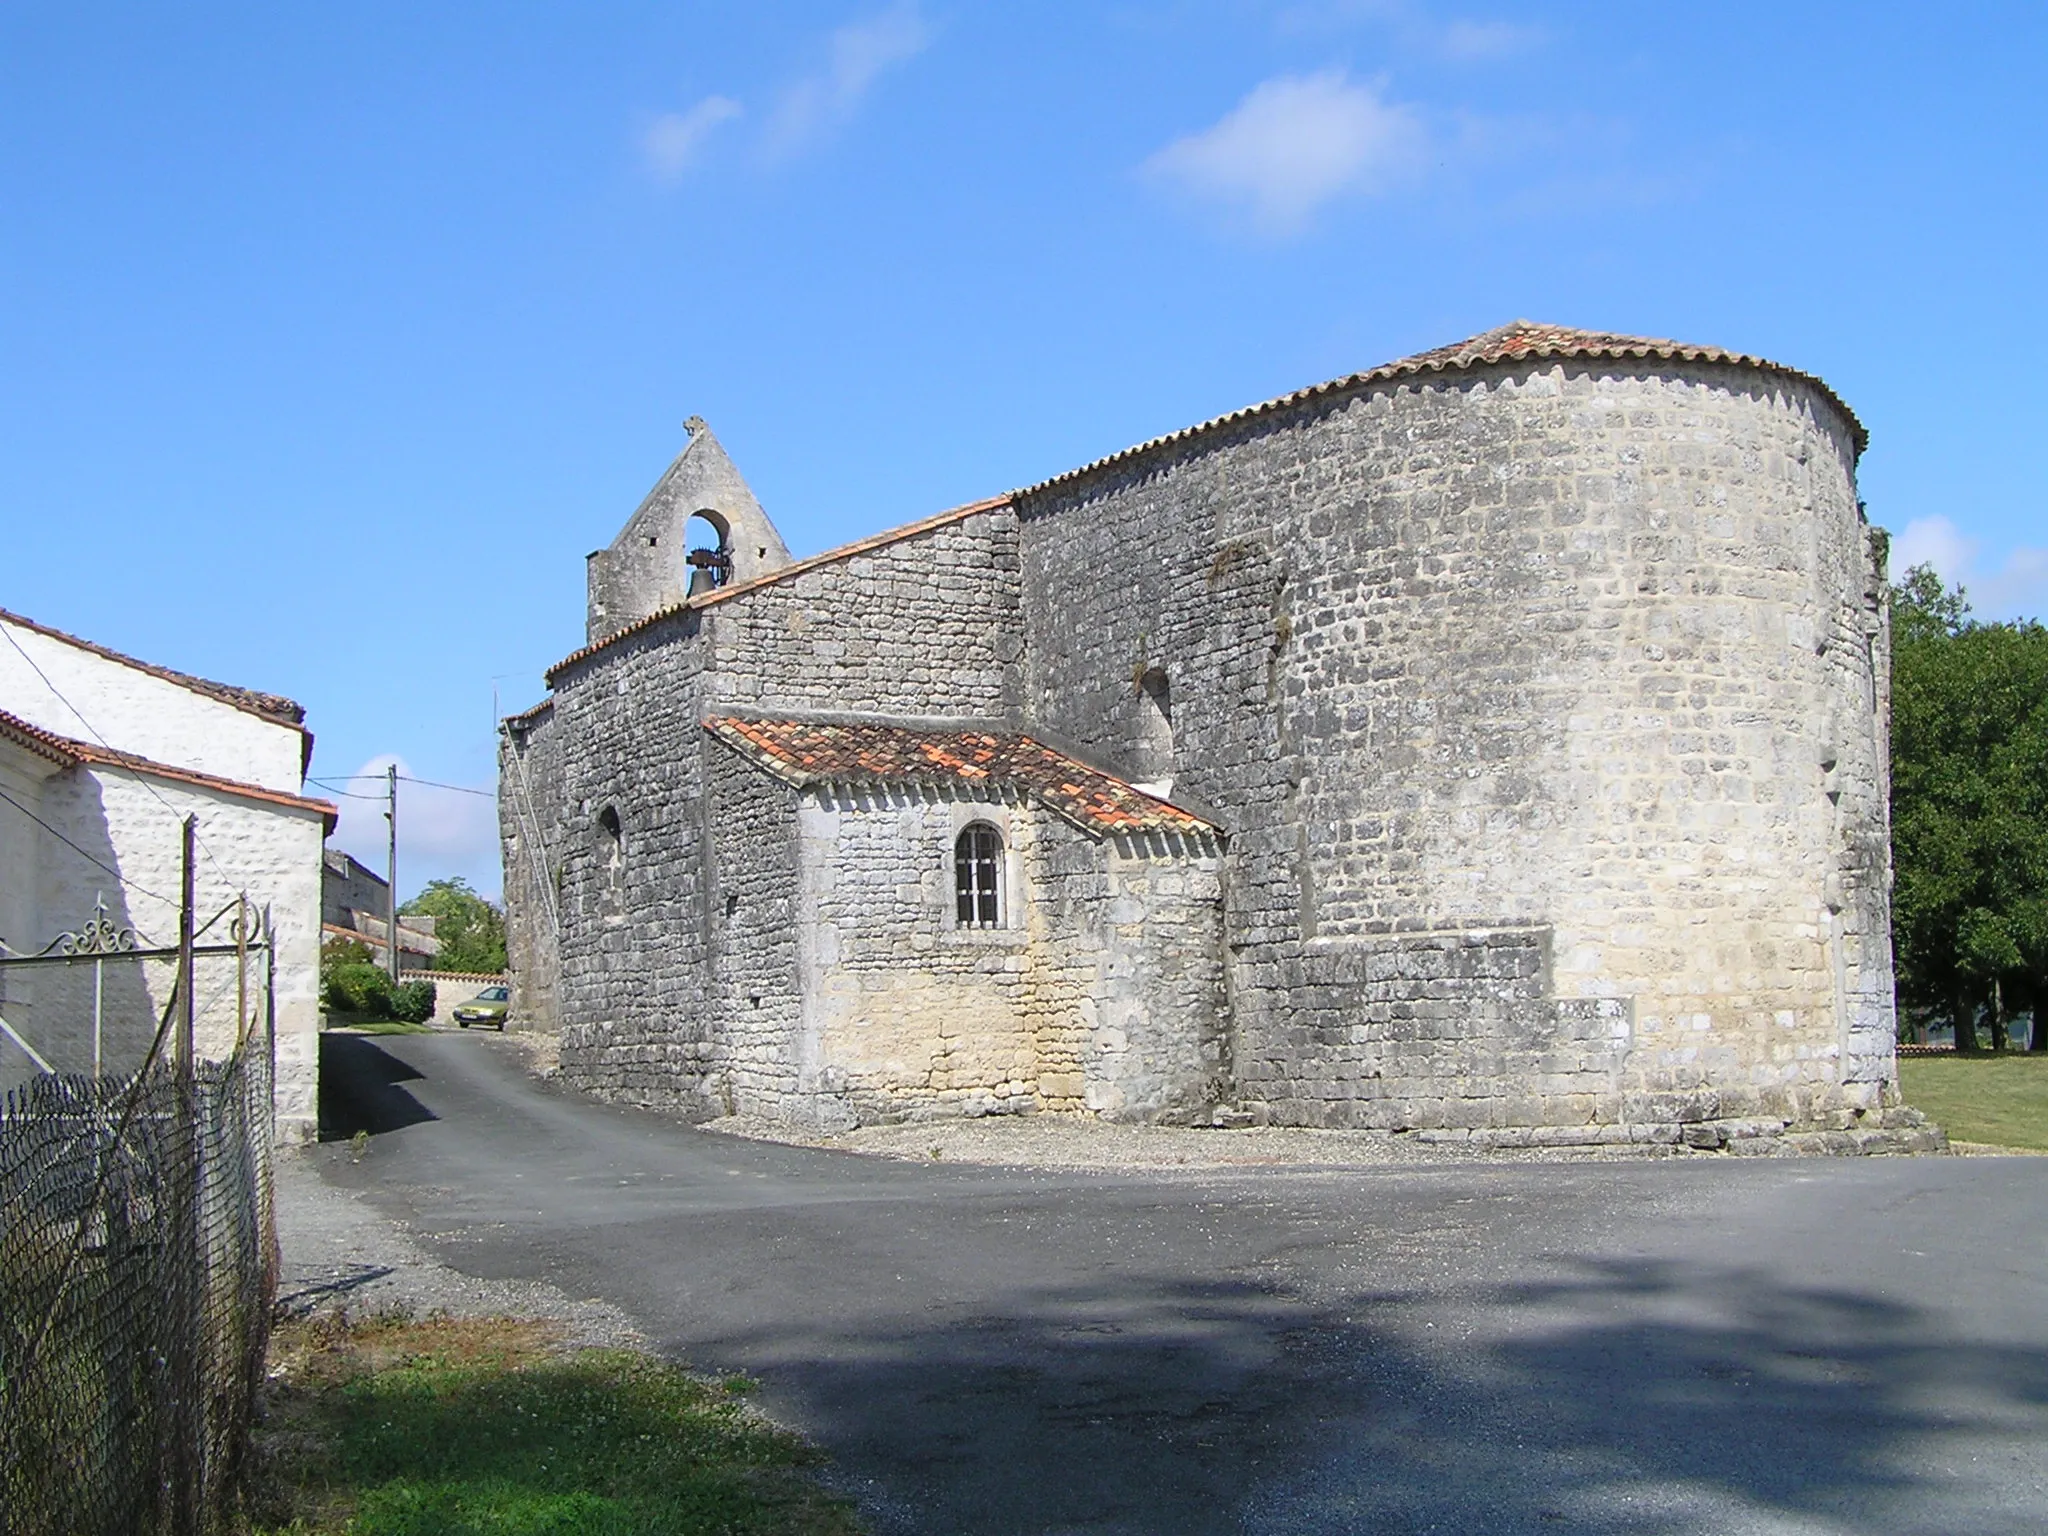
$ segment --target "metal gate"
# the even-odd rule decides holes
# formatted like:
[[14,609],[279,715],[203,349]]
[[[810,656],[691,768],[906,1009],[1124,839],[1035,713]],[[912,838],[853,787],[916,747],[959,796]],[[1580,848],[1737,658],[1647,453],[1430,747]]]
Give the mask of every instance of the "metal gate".
[[[202,922],[193,910],[189,823],[178,943],[164,946],[113,922],[100,904],[90,919],[31,954],[0,954],[0,972],[91,975],[93,1072],[40,1071],[0,1100],[0,1529],[7,1536],[207,1535],[232,1523],[278,1272],[270,1180],[274,1018],[273,938],[268,917],[240,897]],[[110,1024],[109,967],[172,965],[170,988],[138,1067],[113,1072],[105,1046]],[[236,1027],[223,1060],[200,1061],[193,1039],[202,964],[221,970],[219,991],[233,990]],[[56,1052],[47,1038],[6,1023],[5,1035],[46,1068]]]

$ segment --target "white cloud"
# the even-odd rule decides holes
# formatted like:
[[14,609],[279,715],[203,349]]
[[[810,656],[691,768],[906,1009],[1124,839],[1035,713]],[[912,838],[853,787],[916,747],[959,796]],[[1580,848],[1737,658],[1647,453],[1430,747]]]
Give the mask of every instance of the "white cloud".
[[1496,20],[1440,19],[1433,6],[1414,0],[1306,0],[1280,9],[1275,21],[1282,32],[1300,35],[1334,35],[1369,25],[1387,31],[1398,45],[1463,63],[1500,59],[1541,43],[1545,34],[1538,26]]
[[1914,520],[1892,541],[1889,558],[1890,570],[1896,578],[1919,564],[1930,564],[1951,586],[1968,572],[1980,547],[1978,541],[1967,537],[1948,517],[1936,516]]
[[742,115],[742,104],[722,95],[707,96],[685,112],[661,114],[647,127],[641,142],[649,170],[661,181],[672,183],[680,179],[695,162],[705,142],[718,126]]
[[1444,53],[1454,60],[1467,61],[1500,58],[1519,51],[1537,42],[1542,35],[1538,29],[1506,22],[1478,22],[1461,20],[1450,23],[1442,32],[1438,45]]
[[771,155],[780,156],[796,152],[851,118],[881,75],[929,47],[933,34],[915,0],[901,0],[892,7],[866,19],[842,26],[831,35],[825,68],[792,84],[782,94],[767,127],[767,146]]
[[1974,615],[1982,619],[2048,618],[2048,549],[2021,546],[2008,550],[2000,564],[1989,569],[1979,562],[1983,542],[1965,533],[1944,515],[1912,520],[1892,541],[1889,564],[1894,580],[1914,566],[1929,563],[1948,585],[1963,585]]
[[[461,876],[480,892],[495,898],[503,886],[495,799],[404,781],[417,776],[403,758],[381,753],[363,764],[344,786],[352,797],[336,797],[341,813],[329,843],[345,850],[381,876],[386,868],[388,835],[382,784],[387,767],[396,761],[399,771],[399,882],[401,898],[412,896],[431,879]],[[323,793],[316,785],[308,793]]]
[[1279,77],[1261,83],[1214,126],[1166,145],[1145,163],[1144,172],[1198,197],[1246,213],[1260,231],[1281,236],[1301,229],[1318,209],[1341,196],[1379,194],[1420,167],[1428,136],[1413,108],[1384,101],[1377,86],[1352,82],[1343,71],[1333,70],[1306,77]]

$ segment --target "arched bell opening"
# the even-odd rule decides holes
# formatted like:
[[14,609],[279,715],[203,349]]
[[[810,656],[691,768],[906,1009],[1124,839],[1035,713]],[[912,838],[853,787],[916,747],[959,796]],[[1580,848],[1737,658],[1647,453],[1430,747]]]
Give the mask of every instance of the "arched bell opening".
[[732,580],[733,566],[730,525],[724,517],[713,509],[705,508],[697,511],[688,520],[685,528],[686,562],[691,570],[688,593],[692,597],[726,586]]

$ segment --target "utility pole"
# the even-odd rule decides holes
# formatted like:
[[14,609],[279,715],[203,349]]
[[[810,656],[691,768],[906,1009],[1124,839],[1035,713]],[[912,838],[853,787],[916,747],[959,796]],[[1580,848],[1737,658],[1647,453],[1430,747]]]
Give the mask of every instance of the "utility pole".
[[181,893],[179,921],[175,1058],[181,1075],[188,1078],[196,1070],[194,973],[195,911],[195,857],[196,815],[187,815],[182,825]]
[[398,982],[400,969],[398,929],[398,872],[397,849],[398,814],[398,779],[397,766],[394,762],[387,767],[388,820],[389,828],[387,871],[387,939],[388,969],[394,985]]

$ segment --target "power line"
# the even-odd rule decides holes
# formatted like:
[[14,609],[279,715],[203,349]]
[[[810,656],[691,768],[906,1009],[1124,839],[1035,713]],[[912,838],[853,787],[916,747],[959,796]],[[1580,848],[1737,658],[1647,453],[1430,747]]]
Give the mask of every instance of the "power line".
[[[323,778],[309,777],[308,781],[345,797],[382,801],[387,797],[380,795],[370,795],[334,788],[335,784],[365,780],[383,780],[386,774],[356,774]],[[484,798],[496,799],[496,791],[431,781],[400,774],[400,782],[467,794]]]
[[496,792],[492,790],[483,790],[414,778],[404,775],[399,775],[401,782],[409,783],[486,798],[496,799]]
[[365,794],[336,788],[333,782],[308,776],[307,782],[315,785],[330,793],[346,798],[382,802],[386,797],[382,795]]

